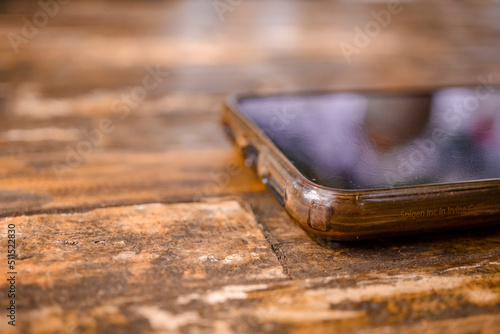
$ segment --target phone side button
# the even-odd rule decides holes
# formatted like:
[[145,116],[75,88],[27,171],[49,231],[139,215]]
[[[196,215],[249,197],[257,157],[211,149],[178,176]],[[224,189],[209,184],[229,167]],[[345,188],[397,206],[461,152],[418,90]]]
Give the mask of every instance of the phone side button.
[[313,203],[310,207],[308,221],[309,226],[313,229],[324,232],[328,231],[330,228],[330,221],[331,209],[324,205]]
[[241,149],[241,150],[244,157],[244,162],[247,167],[252,167],[256,168],[258,159],[258,151],[255,147],[255,146],[251,144],[248,144]]
[[283,205],[285,204],[284,198],[285,192],[283,188],[275,178],[270,174],[262,178],[262,181],[267,187],[275,196],[282,206]]

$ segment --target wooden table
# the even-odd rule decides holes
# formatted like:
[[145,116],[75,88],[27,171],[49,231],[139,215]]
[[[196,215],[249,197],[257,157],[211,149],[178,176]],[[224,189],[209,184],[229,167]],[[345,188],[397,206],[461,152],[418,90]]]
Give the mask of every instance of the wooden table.
[[[311,1],[67,1],[51,2],[49,8],[34,1],[2,1],[0,5],[0,195],[2,270],[0,332],[5,333],[310,333],[315,332],[358,333],[426,332],[431,333],[500,333],[500,228],[354,243],[341,243],[313,240],[294,224],[251,170],[247,169],[219,125],[220,103],[225,95],[236,90],[279,91],[321,88],[422,87],[446,84],[480,84],[479,76],[500,83],[500,7],[492,3],[447,2],[403,2],[391,13],[386,2],[354,3]],[[16,235],[15,282],[16,327],[8,325],[10,277],[6,256],[9,225]],[[358,33],[365,33],[372,28],[368,42],[355,44]],[[383,27],[371,11],[390,14]],[[346,56],[344,45],[355,46],[357,51]]]

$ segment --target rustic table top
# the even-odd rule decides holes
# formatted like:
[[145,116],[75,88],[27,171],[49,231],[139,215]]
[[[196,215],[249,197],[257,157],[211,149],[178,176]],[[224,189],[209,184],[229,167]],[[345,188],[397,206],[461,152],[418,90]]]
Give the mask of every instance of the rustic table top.
[[[236,90],[274,91],[338,88],[428,87],[437,85],[480,84],[480,79],[500,83],[500,5],[487,2],[395,2],[259,1],[22,1],[0,2],[0,146],[1,302],[0,333],[259,333],[364,332],[500,333],[500,228],[353,243],[315,241],[294,224],[253,172],[242,165],[242,158],[223,133],[218,120],[223,96]],[[15,264],[8,265],[9,236],[15,234]],[[12,311],[5,309],[15,301],[15,327],[10,325]],[[14,285],[15,296],[7,295]]]

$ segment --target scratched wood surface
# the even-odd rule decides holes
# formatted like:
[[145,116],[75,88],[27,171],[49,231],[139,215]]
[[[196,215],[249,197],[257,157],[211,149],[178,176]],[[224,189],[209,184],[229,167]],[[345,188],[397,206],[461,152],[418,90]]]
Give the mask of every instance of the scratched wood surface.
[[[313,239],[298,228],[244,163],[219,126],[220,103],[225,95],[238,90],[277,91],[320,88],[421,87],[448,84],[479,84],[478,76],[500,83],[500,6],[490,2],[404,2],[388,24],[348,58],[339,45],[353,42],[357,30],[375,19],[371,13],[389,9],[386,2],[270,1],[215,2],[201,1],[71,1],[51,6],[46,22],[39,18],[37,30],[23,35],[23,26],[43,9],[37,1],[2,1],[0,9],[0,252],[7,253],[7,225],[15,223],[17,236],[17,327],[9,326],[2,312],[0,326],[1,333],[303,333],[319,332],[396,333],[405,332],[500,333],[500,228],[354,243],[339,243]],[[1,305],[7,305],[7,264],[2,260]]]

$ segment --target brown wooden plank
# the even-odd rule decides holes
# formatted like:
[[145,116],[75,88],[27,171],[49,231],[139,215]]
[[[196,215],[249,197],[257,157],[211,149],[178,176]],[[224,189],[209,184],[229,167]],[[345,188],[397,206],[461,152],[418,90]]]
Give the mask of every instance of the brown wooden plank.
[[[348,62],[340,46],[343,42],[352,44],[358,28],[363,29],[367,23],[374,20],[371,11],[388,10],[385,3],[294,2],[280,1],[270,4],[260,1],[246,1],[227,13],[224,20],[220,20],[212,3],[172,1],[153,4],[144,2],[117,6],[110,2],[93,1],[84,5],[72,2],[62,7],[60,12],[15,54],[8,38],[0,39],[0,52],[5,80],[13,84],[14,93],[23,90],[25,85],[36,84],[43,95],[60,97],[107,88],[132,87],[141,83],[147,66],[162,65],[170,74],[159,89],[150,94],[161,95],[171,91],[217,92],[221,94],[257,86],[284,88],[343,86],[420,85],[473,82],[479,74],[499,74],[498,24],[499,7],[485,2],[478,4],[457,3],[437,4],[416,2],[403,4],[404,11],[391,17],[390,23],[384,28]],[[10,32],[20,33],[23,25],[22,17],[39,11],[36,1],[26,8],[16,8],[14,1],[8,16],[0,22],[0,30],[5,36]],[[54,64],[65,64],[60,70],[54,72]],[[91,18],[95,25],[87,25]]]
[[[47,306],[25,312],[25,321],[21,328],[28,333],[50,333],[60,331],[85,333],[114,332],[153,333],[211,332],[224,333],[260,333],[264,332],[303,333],[389,333],[414,332],[437,333],[451,332],[456,333],[496,333],[500,328],[498,313],[499,294],[484,289],[478,277],[463,276],[451,277],[407,277],[403,275],[385,279],[371,279],[358,282],[328,278],[326,282],[302,281],[290,281],[282,284],[264,283],[248,285],[229,285],[207,290],[199,289],[186,295],[166,296],[164,290],[146,293],[138,297],[126,296],[109,298],[100,303],[75,309],[64,304]],[[486,279],[495,287],[499,287],[498,276]],[[8,328],[5,333],[15,333]],[[463,314],[473,314],[458,318]]]
[[[43,215],[2,219],[1,226],[2,242],[2,253],[7,255],[7,231],[9,224],[15,224],[17,288],[16,304],[18,308],[17,330],[36,333],[60,331],[49,315],[44,327],[39,327],[36,313],[43,313],[58,309],[68,313],[84,311],[99,305],[104,307],[111,306],[116,298],[144,300],[161,295],[166,304],[180,294],[200,287],[217,289],[221,285],[284,279],[282,268],[255,221],[252,214],[242,209],[236,201],[228,202],[180,204],[165,205],[157,204],[101,209],[84,213],[56,215]],[[0,331],[5,332],[9,327],[5,321],[0,321]],[[2,290],[7,286],[7,280],[0,282]],[[5,262],[1,267],[8,270]]]
[[[91,146],[92,151],[113,150],[126,150],[132,152],[160,152],[176,150],[230,148],[231,146],[220,124],[218,112],[197,113],[181,112],[151,116],[131,116],[122,121],[115,118],[101,117],[83,117],[75,116],[40,119],[25,117],[16,117],[0,118],[0,155],[26,155],[31,153],[50,152],[66,152],[79,149],[79,145]],[[112,123],[112,131],[104,133],[101,129],[99,123],[108,120]],[[221,109],[219,102],[217,110]]]
[[[404,10],[391,18],[390,23],[348,62],[339,44],[352,42],[357,29],[374,20],[371,11],[387,10],[387,3],[355,3],[323,1],[243,1],[219,18],[211,1],[70,1],[16,53],[6,36],[9,32],[20,32],[23,16],[30,18],[40,7],[39,1],[0,1],[0,69],[0,216],[53,211],[73,212],[114,205],[202,200],[209,197],[215,204],[113,208],[72,215],[44,215],[14,218],[38,229],[30,231],[36,249],[20,254],[26,269],[20,279],[23,300],[20,332],[52,333],[139,332],[237,333],[252,332],[346,332],[373,333],[418,332],[441,333],[499,332],[499,229],[348,244],[312,240],[291,221],[250,170],[243,169],[241,159],[222,136],[217,114],[222,96],[237,90],[291,90],[339,88],[406,87],[446,84],[476,84],[478,75],[491,76],[496,83],[500,75],[500,7],[488,2],[470,3],[403,2]],[[52,167],[54,162],[65,164],[67,146],[73,148],[84,140],[81,129],[94,130],[101,120],[117,116],[113,104],[142,83],[148,66],[159,67],[166,77],[131,112],[85,159],[58,178]],[[237,207],[228,213],[218,197],[226,195],[250,203],[281,267],[260,234],[251,215]],[[194,248],[193,253],[227,249],[231,263],[216,257],[207,261],[179,256]],[[254,244],[262,256],[255,262],[230,258],[231,254],[252,254]],[[228,237],[245,235],[248,230],[254,241],[241,245]],[[283,274],[266,276],[265,268],[283,268]],[[150,235],[145,226],[164,228],[158,235]],[[106,243],[102,239],[116,232],[119,236]],[[140,248],[127,248],[124,238]],[[124,222],[138,229],[125,231]],[[0,331],[7,329],[2,321]]]
[[[423,272],[438,276],[449,271],[453,271],[463,266],[477,269],[470,273],[480,273],[486,263],[498,261],[500,257],[500,228],[491,228],[431,235],[422,235],[357,242],[335,242],[319,239],[314,239],[309,236],[294,223],[271,194],[257,196],[250,195],[243,197],[250,202],[255,213],[258,221],[262,225],[270,243],[282,262],[288,275],[294,278],[301,278],[336,275],[364,275],[375,274],[396,275],[402,273],[415,274]],[[500,276],[500,268],[496,268],[496,273]]]
[[118,151],[99,151],[93,152],[80,161],[60,152],[0,157],[0,199],[0,212],[3,216],[18,214],[63,210],[86,209],[104,206],[147,203],[156,201],[171,202],[199,201],[206,197],[235,194],[245,192],[263,192],[265,188],[253,171],[243,166],[242,158],[232,147],[221,149],[212,149],[177,151],[161,153],[138,153]]
[[[16,268],[18,332],[49,333],[61,331],[88,333],[115,331],[153,333],[208,330],[220,332],[332,332],[351,333],[374,329],[389,333],[423,329],[432,332],[454,330],[458,333],[482,330],[493,333],[500,325],[497,315],[500,309],[500,257],[485,259],[480,263],[447,264],[447,268],[409,267],[407,271],[386,269],[340,272],[326,277],[294,280],[285,280],[287,276],[251,214],[234,201],[223,202],[161,205],[155,204],[101,209],[75,214],[50,214],[3,219],[1,233],[5,236],[8,223],[16,226]],[[2,332],[12,332],[5,322],[0,322]],[[2,238],[2,252],[6,253],[6,238]],[[7,282],[2,280],[0,287],[5,288]]]
[[[345,276],[341,275],[319,279],[299,280],[261,286],[247,287],[245,304],[234,299],[228,303],[232,306],[229,319],[223,318],[221,313],[216,314],[216,319],[225,319],[228,327],[238,332],[248,332],[329,333],[334,332],[346,333],[385,332],[390,333],[422,330],[435,333],[450,330],[458,333],[479,332],[494,333],[500,326],[498,316],[500,296],[498,292],[499,283],[498,276],[490,273],[475,276],[471,275],[457,274],[441,276],[430,276],[421,273],[414,275],[403,274],[388,276],[375,273],[371,275]],[[214,291],[208,293],[194,294],[177,298],[177,303],[194,307],[201,301],[210,305]],[[491,270],[498,271],[498,262],[493,262],[485,266]],[[471,315],[455,322],[463,314]],[[218,293],[225,293],[224,287]]]

